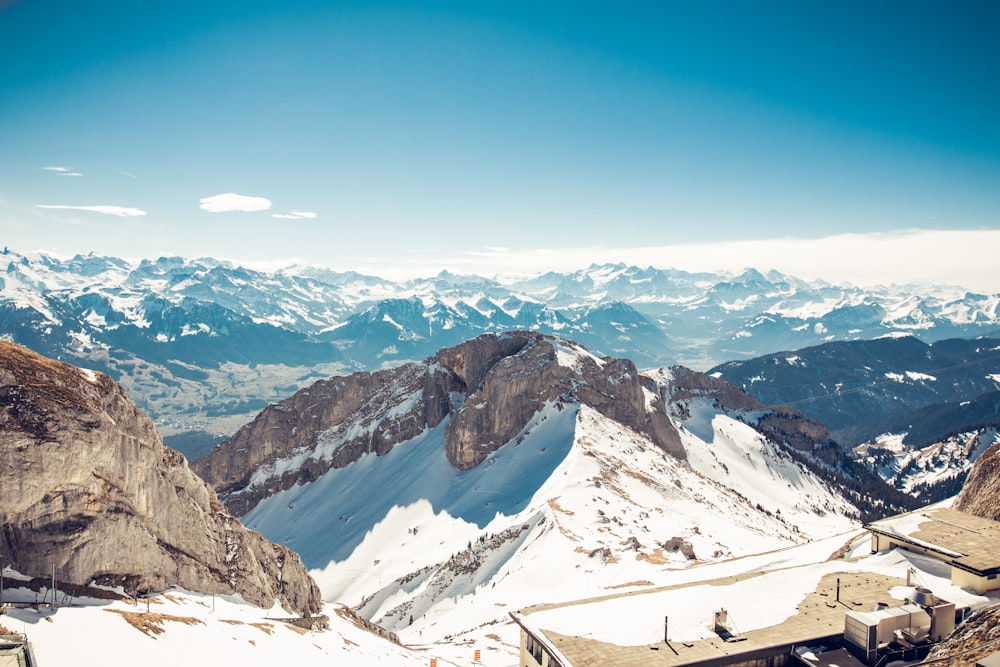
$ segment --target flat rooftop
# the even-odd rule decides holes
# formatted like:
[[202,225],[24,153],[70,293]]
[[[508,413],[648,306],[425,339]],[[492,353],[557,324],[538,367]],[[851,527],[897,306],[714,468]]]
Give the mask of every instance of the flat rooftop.
[[981,574],[1000,574],[1000,523],[950,508],[938,508],[927,510],[921,510],[873,522],[865,527],[870,531],[898,540],[906,541],[916,546],[934,551],[957,567]]
[[[708,667],[785,652],[793,645],[812,645],[843,634],[846,610],[873,610],[878,602],[894,607],[904,603],[891,597],[890,589],[907,585],[903,578],[864,571],[834,571],[842,563],[830,563],[826,575],[811,568],[794,568],[639,591],[566,604],[531,607],[512,614],[516,622],[542,642],[557,650],[572,667],[627,667],[643,665],[670,667],[693,665]],[[726,608],[736,641],[728,641],[712,631],[715,609]],[[663,641],[664,616],[667,616],[669,644]],[[752,629],[740,632],[740,624]],[[646,637],[647,642],[631,643]]]

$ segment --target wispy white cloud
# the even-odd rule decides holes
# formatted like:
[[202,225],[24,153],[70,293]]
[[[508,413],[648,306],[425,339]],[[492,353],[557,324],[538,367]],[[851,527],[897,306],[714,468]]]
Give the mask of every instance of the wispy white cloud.
[[272,201],[266,198],[242,195],[234,193],[224,193],[200,199],[200,208],[206,211],[215,213],[224,212],[256,212],[271,209]]
[[271,217],[282,219],[294,219],[298,220],[303,219],[314,219],[318,216],[316,212],[306,211],[301,211],[293,209],[288,213],[274,213]]
[[61,204],[34,204],[38,208],[46,208],[61,209],[71,211],[89,211],[92,213],[102,213],[105,215],[116,215],[122,218],[131,218],[146,215],[146,212],[139,208],[131,208],[127,206],[68,206]]
[[52,172],[60,176],[65,176],[78,177],[84,175],[77,171],[72,167],[58,166],[48,166],[41,169]]
[[122,217],[136,217],[148,215],[146,211],[136,208],[107,205],[82,206],[78,205],[59,205],[39,204],[35,207],[45,209],[74,210],[91,212]]

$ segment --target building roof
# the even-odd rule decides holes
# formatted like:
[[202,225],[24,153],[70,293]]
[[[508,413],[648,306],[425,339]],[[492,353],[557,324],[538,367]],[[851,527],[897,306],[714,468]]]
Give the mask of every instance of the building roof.
[[938,557],[961,569],[983,576],[998,574],[1000,570],[1000,522],[995,521],[949,508],[939,508],[927,510],[920,510],[870,523],[865,527],[874,533],[933,552]]
[[976,662],[977,667],[1000,667],[1000,652],[996,652],[983,658]]
[[1000,651],[989,655],[976,661],[976,667],[1000,667]]
[[[794,568],[644,590],[571,603],[539,606],[512,613],[514,620],[564,665],[595,667],[722,665],[789,651],[791,645],[817,642],[843,634],[845,611],[871,609],[880,601],[895,606],[903,603],[890,597],[889,590],[905,583],[901,578],[863,571],[837,571],[831,566],[824,575],[813,568]],[[713,612],[721,607],[726,607],[736,641],[727,641],[724,635],[711,632]],[[801,595],[788,594],[790,590],[801,589],[797,581],[808,576],[814,577]],[[665,615],[669,621],[669,644],[663,638]],[[695,625],[700,632],[691,634]]]

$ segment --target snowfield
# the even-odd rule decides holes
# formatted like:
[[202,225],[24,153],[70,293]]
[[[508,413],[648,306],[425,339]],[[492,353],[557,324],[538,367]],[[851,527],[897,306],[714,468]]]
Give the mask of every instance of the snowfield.
[[[336,664],[357,667],[380,665],[425,666],[435,657],[441,667],[472,664],[474,650],[481,650],[481,664],[490,667],[512,667],[517,664],[518,629],[506,614],[518,608],[501,602],[506,619],[434,641],[419,636],[404,639],[401,647],[367,631],[338,613],[339,605],[327,604],[330,630],[306,631],[275,620],[286,616],[282,609],[263,610],[234,599],[172,591],[151,600],[147,614],[145,601],[109,603],[92,599],[73,599],[74,606],[9,609],[0,622],[7,630],[26,634],[40,665],[51,666],[98,662],[109,667],[131,667],[139,662],[150,667],[211,664],[238,664],[250,667],[289,664],[303,666]],[[915,585],[926,586],[943,598],[974,609],[1000,602],[1000,593],[980,597],[950,584],[948,566],[934,559],[898,550],[869,556],[868,534],[854,531],[802,545],[683,569],[663,568],[656,578],[656,586],[695,585],[668,591],[653,591],[581,606],[565,607],[520,616],[522,622],[571,635],[591,634],[596,639],[625,646],[655,643],[662,639],[664,609],[686,611],[670,613],[671,640],[691,641],[706,637],[713,612],[723,606],[743,632],[775,625],[791,615],[824,574],[843,571],[872,572],[904,577],[909,569]],[[17,588],[9,570],[5,572],[4,602],[31,602],[45,595]],[[756,572],[762,575],[729,586],[701,585],[697,582]],[[652,582],[638,582],[632,586],[604,587],[603,595],[647,589]],[[891,596],[902,601],[914,591],[913,586],[893,588]],[[536,590],[510,590],[514,597],[539,597]],[[847,546],[844,560],[830,560],[831,555]],[[652,619],[646,625],[634,623],[635,618]],[[765,610],[757,603],[766,597],[770,601]],[[520,582],[546,587],[550,582]]]
[[[179,665],[323,665],[336,664],[363,667],[382,665],[428,665],[427,657],[378,637],[338,614],[336,605],[327,605],[331,629],[320,631],[305,630],[273,619],[289,617],[280,607],[270,610],[259,609],[236,598],[215,597],[175,591],[151,599],[148,613],[145,600],[139,600],[137,606],[125,601],[73,600],[75,606],[8,609],[0,624],[13,632],[26,634],[38,663],[45,667],[78,664],[99,664],[109,666],[175,667]],[[35,593],[24,589],[4,589],[4,602],[35,600]]]
[[[510,615],[528,607],[637,592],[628,598],[609,599],[599,627],[577,606],[546,611],[545,627],[625,645],[649,643],[662,635],[662,608],[686,608],[685,615],[670,615],[673,637],[702,638],[712,609],[725,605],[745,631],[778,623],[790,616],[823,575],[839,570],[903,573],[910,567],[941,597],[975,606],[989,601],[952,588],[938,562],[903,554],[865,556],[870,543],[857,521],[858,510],[781,446],[770,442],[750,425],[764,414],[727,412],[708,396],[693,392],[666,407],[686,457],[669,456],[648,438],[582,403],[562,398],[544,404],[518,434],[472,469],[459,472],[446,458],[447,420],[380,456],[372,454],[265,499],[241,518],[247,526],[299,553],[323,592],[330,629],[302,630],[283,623],[282,609],[261,610],[236,599],[169,591],[146,604],[75,599],[72,606],[13,609],[0,620],[10,630],[27,633],[42,666],[88,661],[111,665],[171,665],[223,661],[249,665],[429,665],[468,665],[477,649],[483,665],[509,667],[518,663],[519,628]],[[341,430],[325,432],[317,450],[303,450],[256,472],[263,476],[296,465],[297,458],[332,453],[358,424],[346,419]],[[645,410],[663,410],[674,382],[670,369],[661,369],[646,390]],[[557,349],[557,361],[570,367],[588,362],[584,349],[566,343]],[[4,599],[33,603],[40,597],[15,583]],[[696,583],[749,572],[760,576],[727,586]],[[399,639],[401,645],[368,631],[373,622]],[[771,601],[768,614],[754,611],[765,592]],[[406,409],[418,398],[408,395],[394,398]],[[681,590],[651,591],[680,584],[694,584]],[[653,619],[646,625],[630,622],[637,617]],[[843,553],[857,560],[832,560]]]
[[[824,560],[858,532],[855,508],[748,425],[696,398],[686,402],[687,419],[676,420],[688,460],[670,457],[644,437],[582,404],[547,404],[520,434],[474,469],[457,472],[444,457],[444,423],[380,457],[372,455],[265,500],[243,518],[247,525],[301,553],[329,603],[349,605],[368,619],[399,635],[402,642],[462,662],[473,644],[483,650],[483,664],[516,664],[518,633],[509,613],[524,607],[704,578],[708,567],[770,569],[794,557],[781,551],[817,541]],[[750,554],[769,553],[758,563]]]

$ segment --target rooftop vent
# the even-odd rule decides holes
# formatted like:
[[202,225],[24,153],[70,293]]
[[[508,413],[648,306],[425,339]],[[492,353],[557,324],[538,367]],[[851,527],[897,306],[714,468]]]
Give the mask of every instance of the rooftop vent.
[[913,603],[925,607],[933,607],[937,601],[935,596],[930,589],[923,587],[917,587],[914,591],[910,598]]

